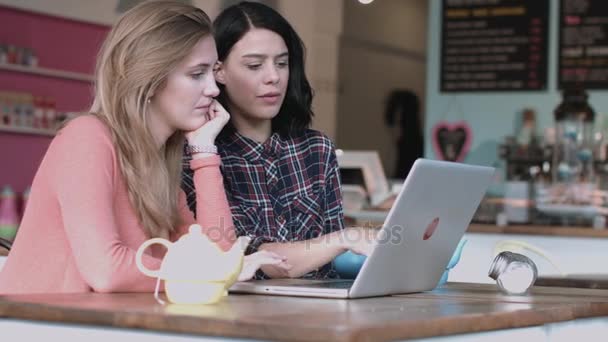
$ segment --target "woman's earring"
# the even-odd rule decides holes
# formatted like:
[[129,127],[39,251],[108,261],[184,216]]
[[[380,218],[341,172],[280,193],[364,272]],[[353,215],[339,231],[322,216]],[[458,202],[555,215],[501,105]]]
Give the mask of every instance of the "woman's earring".
[[147,103],[150,104],[151,102],[151,98],[149,98],[151,97],[147,98]]

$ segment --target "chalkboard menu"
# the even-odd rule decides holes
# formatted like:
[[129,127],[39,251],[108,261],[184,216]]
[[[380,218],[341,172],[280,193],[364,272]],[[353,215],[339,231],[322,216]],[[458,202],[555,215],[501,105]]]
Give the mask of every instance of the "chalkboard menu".
[[441,92],[542,90],[546,88],[547,78],[547,53],[549,0],[443,0],[442,17],[441,61]]
[[559,55],[558,86],[562,88],[572,86],[578,83],[589,89],[608,89],[608,0],[562,0],[560,4],[559,47]]

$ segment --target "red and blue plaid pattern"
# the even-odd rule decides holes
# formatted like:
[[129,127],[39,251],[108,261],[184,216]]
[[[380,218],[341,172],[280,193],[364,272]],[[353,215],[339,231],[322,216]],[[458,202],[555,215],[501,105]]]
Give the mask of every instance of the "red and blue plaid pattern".
[[[235,132],[218,141],[218,149],[222,159],[222,169],[226,191],[238,236],[247,235],[253,238],[247,252],[255,252],[262,243],[299,241],[306,240],[344,228],[339,172],[334,146],[330,139],[319,132],[307,129],[303,134],[285,139],[275,132],[265,143],[258,143]],[[185,167],[182,187],[188,196],[188,202],[191,209],[195,208],[195,196],[191,170]],[[329,263],[304,277],[311,278],[332,278],[337,276]],[[260,271],[257,278],[265,278]]]

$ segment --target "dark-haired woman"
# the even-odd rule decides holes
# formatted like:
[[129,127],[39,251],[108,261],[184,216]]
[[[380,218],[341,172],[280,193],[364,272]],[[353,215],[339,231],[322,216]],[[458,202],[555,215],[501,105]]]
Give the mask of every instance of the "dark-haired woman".
[[[251,236],[248,254],[263,249],[285,256],[292,267],[288,270],[268,265],[263,267],[256,277],[261,278],[293,277],[324,278],[337,277],[330,263],[336,256],[348,250],[361,254],[368,254],[373,245],[374,231],[358,228],[344,229],[338,164],[332,141],[320,132],[309,129],[313,115],[311,107],[313,93],[305,74],[304,60],[305,48],[300,38],[288,22],[272,8],[259,3],[241,2],[224,10],[213,22],[218,52],[218,63],[215,74],[220,90],[219,101],[231,112],[231,119],[220,135],[217,142],[222,161],[226,189],[237,234]],[[195,208],[195,198],[187,169],[183,185],[189,196],[191,208]]]

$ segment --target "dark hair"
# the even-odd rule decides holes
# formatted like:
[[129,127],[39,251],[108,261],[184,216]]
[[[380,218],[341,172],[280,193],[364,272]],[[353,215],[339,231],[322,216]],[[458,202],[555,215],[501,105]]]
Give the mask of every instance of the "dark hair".
[[[272,130],[284,136],[296,134],[301,132],[310,126],[313,117],[312,104],[313,92],[307,79],[305,73],[304,61],[305,47],[301,39],[286,19],[272,8],[260,3],[244,1],[224,9],[214,21],[213,25],[219,60],[224,61],[229,54],[233,46],[249,31],[253,28],[267,29],[276,33],[283,38],[289,52],[289,78],[285,97],[279,112],[272,120]],[[227,106],[224,85],[218,84],[221,91],[218,99],[222,105]],[[223,132],[234,129],[232,125],[227,125]]]
[[416,159],[423,156],[424,150],[424,140],[419,116],[420,112],[420,104],[418,96],[412,91],[408,90],[394,90],[389,95],[385,115],[385,121],[387,125],[392,126],[399,124],[400,128],[400,136],[397,142],[397,157],[393,177],[402,179],[406,178],[412,166]]
[[[402,115],[400,124],[403,129],[407,125],[417,125],[419,120],[417,116],[419,115],[420,107],[418,96],[414,92],[407,90],[394,90],[389,95],[385,113],[385,121],[387,125],[392,126],[399,120],[398,116]],[[404,120],[406,115],[408,120]]]

